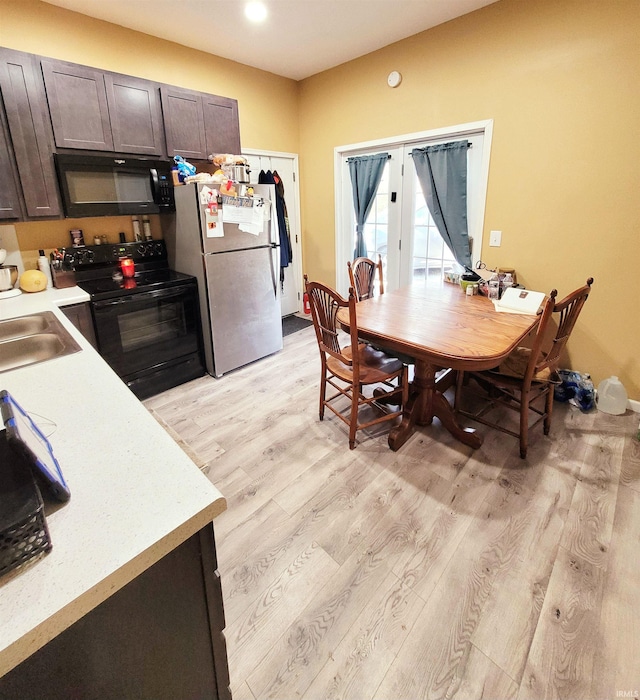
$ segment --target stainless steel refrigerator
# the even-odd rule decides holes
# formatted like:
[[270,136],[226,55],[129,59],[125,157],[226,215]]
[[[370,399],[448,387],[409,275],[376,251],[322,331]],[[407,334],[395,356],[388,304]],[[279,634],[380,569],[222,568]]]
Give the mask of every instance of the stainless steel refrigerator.
[[278,228],[275,207],[275,188],[271,185],[254,185],[255,196],[262,198],[268,214],[263,216],[262,230],[257,234],[241,230],[241,225],[223,220],[221,237],[219,219],[217,225],[203,200],[207,198],[202,188],[215,186],[192,184],[175,187],[176,216],[162,216],[163,231],[167,246],[170,265],[174,270],[195,276],[198,282],[206,367],[209,373],[216,377],[281,350],[283,346],[280,304],[280,258]]

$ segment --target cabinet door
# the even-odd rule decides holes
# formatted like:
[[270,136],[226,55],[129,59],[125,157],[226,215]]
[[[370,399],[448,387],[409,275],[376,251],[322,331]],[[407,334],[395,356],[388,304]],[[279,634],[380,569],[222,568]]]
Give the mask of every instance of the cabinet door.
[[228,98],[210,95],[204,95],[203,99],[204,121],[207,154],[224,153],[239,154],[241,150],[238,111],[238,104],[236,100]]
[[162,120],[158,86],[154,83],[123,75],[105,74],[104,78],[106,87],[114,150],[118,152],[146,154],[159,156],[163,154]]
[[60,307],[60,309],[65,315],[90,343],[97,351],[97,343],[89,302],[83,302]]
[[0,53],[0,88],[5,107],[8,126],[14,153],[27,216],[31,217],[60,216],[61,210],[49,136],[50,132],[45,120],[46,116],[46,103],[41,79],[38,74],[35,58],[30,54],[2,49]]
[[113,140],[110,125],[103,72],[87,67],[50,60],[42,60],[42,67],[56,147],[108,151],[113,151]]
[[207,158],[204,128],[202,97],[200,93],[182,90],[168,86],[161,86],[161,97],[168,157],[180,155],[187,159],[191,158],[203,160]]
[[13,153],[10,147],[10,142],[5,118],[0,105],[0,220],[7,219],[19,219],[21,215],[20,201],[17,184],[14,177],[15,162],[13,157]]
[[109,697],[121,700],[171,700],[193,698],[213,700],[231,700],[226,644],[223,633],[224,617],[218,571],[214,569],[215,555],[212,526],[210,525],[173,550],[17,666],[0,678],[0,697],[4,700],[23,700],[27,698],[102,700]]

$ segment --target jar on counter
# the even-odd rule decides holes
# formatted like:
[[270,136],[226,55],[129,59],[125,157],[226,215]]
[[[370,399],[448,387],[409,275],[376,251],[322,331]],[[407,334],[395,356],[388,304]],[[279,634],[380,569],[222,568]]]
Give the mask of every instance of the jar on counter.
[[494,301],[498,301],[500,297],[500,282],[497,274],[495,274],[488,280],[488,298]]
[[133,217],[132,220],[134,239],[135,242],[139,242],[143,240],[142,237],[140,222],[137,217]]
[[153,240],[152,239],[150,221],[146,215],[143,219],[143,230],[144,240],[149,241]]

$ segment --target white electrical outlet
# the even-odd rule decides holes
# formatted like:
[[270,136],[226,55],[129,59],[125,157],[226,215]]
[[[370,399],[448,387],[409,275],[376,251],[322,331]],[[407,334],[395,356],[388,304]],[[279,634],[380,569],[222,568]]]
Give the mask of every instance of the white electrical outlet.
[[502,231],[491,230],[490,233],[490,246],[495,247],[499,247],[501,244]]

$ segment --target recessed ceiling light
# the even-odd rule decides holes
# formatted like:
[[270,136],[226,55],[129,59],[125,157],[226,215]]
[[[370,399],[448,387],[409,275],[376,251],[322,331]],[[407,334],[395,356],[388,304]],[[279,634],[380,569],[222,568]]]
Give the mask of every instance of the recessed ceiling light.
[[245,7],[245,15],[250,21],[255,22],[261,22],[265,20],[267,16],[267,9],[263,2],[257,1],[253,1],[247,3]]

